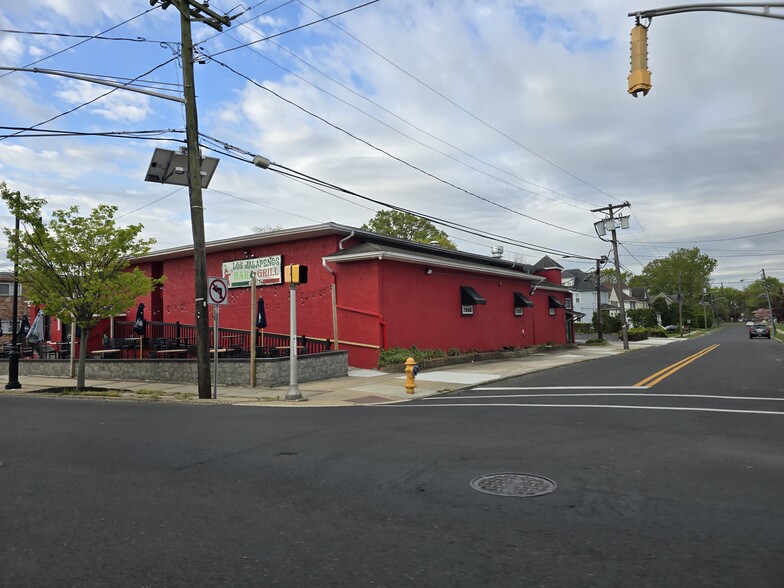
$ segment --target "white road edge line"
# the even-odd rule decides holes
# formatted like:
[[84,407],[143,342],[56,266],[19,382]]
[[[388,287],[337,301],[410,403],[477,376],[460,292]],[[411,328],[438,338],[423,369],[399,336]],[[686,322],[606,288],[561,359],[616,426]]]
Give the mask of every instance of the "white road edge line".
[[648,389],[648,386],[630,386],[545,386],[523,387],[481,387],[472,388],[472,390],[476,390],[503,391],[507,390],[511,391],[536,390],[598,390],[633,390]]
[[522,404],[504,403],[482,404],[462,404],[375,404],[366,406],[388,408],[392,407],[409,408],[424,408],[479,407],[483,408],[500,407],[550,408],[582,408],[648,410],[673,411],[712,412],[743,414],[780,415],[784,416],[784,412],[774,411],[741,410],[729,409],[674,407],[633,406],[613,405],[587,405],[576,404],[572,405],[552,404]]
[[784,398],[762,397],[748,397],[705,395],[681,394],[664,394],[622,393],[577,393],[573,394],[532,394],[510,395],[490,395],[468,396],[437,396],[420,398],[423,400],[451,400],[474,399],[517,398],[558,397],[595,397],[602,396],[625,397],[650,397],[691,398],[722,399],[731,400],[766,401],[784,401]]

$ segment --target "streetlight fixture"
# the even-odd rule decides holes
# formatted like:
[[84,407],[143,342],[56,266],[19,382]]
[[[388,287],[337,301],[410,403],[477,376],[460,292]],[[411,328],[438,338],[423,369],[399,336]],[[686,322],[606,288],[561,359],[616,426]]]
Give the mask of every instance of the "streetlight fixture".
[[[145,181],[183,186],[188,186],[188,150],[183,146],[178,152],[171,150],[156,148],[154,152],[146,174]],[[218,158],[206,157],[201,157],[201,186],[207,189],[219,162]]]

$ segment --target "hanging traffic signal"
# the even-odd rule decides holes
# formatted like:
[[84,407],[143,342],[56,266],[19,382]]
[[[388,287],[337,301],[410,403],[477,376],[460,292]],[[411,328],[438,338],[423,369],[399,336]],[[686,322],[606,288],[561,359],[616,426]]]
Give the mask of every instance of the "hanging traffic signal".
[[645,96],[651,88],[651,74],[647,67],[647,28],[638,23],[631,31],[631,71],[628,77],[628,93],[636,97],[640,91]]

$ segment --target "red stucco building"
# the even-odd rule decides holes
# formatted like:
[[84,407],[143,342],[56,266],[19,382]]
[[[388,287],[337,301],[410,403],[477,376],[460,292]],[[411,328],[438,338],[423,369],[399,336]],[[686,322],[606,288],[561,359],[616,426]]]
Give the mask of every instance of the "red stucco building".
[[[571,340],[571,299],[567,288],[561,287],[561,267],[548,258],[533,266],[499,258],[443,249],[437,246],[421,244],[331,223],[209,242],[206,247],[208,276],[230,277],[229,304],[220,308],[220,326],[249,330],[256,301],[252,300],[247,272],[254,271],[259,275],[257,293],[266,303],[267,332],[289,334],[290,286],[282,281],[282,265],[299,264],[308,266],[308,282],[297,287],[297,334],[337,341],[340,349],[349,351],[349,366],[370,368],[378,366],[379,348],[410,347],[488,351],[550,343],[562,344]],[[167,276],[164,286],[138,301],[145,304],[148,320],[194,324],[194,286],[192,246],[156,251],[133,262],[151,277]],[[129,321],[136,309],[128,309]]]

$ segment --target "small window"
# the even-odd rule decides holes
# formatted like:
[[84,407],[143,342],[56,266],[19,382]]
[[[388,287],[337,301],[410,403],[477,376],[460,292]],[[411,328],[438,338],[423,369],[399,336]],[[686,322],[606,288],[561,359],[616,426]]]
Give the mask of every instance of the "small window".
[[[0,283],[0,296],[13,296],[13,283],[9,283]],[[17,284],[17,293],[21,296],[22,288],[21,284]]]
[[461,314],[464,316],[469,316],[474,314],[474,310],[473,305],[467,305],[463,304],[461,308]]
[[565,308],[568,309],[572,309],[572,299],[568,297],[566,298],[565,299]]
[[555,310],[554,308],[550,308],[549,311],[549,315],[551,316],[555,316]]
[[514,310],[514,315],[517,316],[523,316],[523,308],[521,307],[515,307]]

